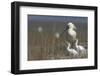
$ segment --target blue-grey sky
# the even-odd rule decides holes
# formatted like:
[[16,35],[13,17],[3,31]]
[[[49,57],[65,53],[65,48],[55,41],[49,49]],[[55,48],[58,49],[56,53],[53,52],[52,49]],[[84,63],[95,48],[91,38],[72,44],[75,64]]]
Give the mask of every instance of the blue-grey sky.
[[72,16],[53,16],[47,15],[49,16],[39,15],[28,15],[28,32],[38,32],[38,28],[41,27],[42,27],[42,29],[43,31],[41,32],[45,32],[49,34],[50,33],[54,33],[59,32],[57,33],[62,33],[69,22],[73,22],[71,23],[75,24],[76,28],[77,28],[76,32],[77,32],[78,37],[83,38],[86,40],[88,36],[88,32],[87,34],[88,28],[88,17],[84,17]]
[[62,22],[66,22],[70,21],[83,23],[87,23],[87,17],[80,17],[74,16],[76,17],[72,16],[52,16],[38,15],[28,15],[28,20],[31,21],[41,21],[45,22],[43,21],[48,22],[49,21],[50,22],[51,21],[52,22],[56,21],[59,22],[57,21]]
[[63,31],[63,30],[66,26],[68,22],[70,22],[74,23],[77,28],[78,28],[78,31],[86,29],[87,31],[87,28],[88,18],[86,17],[70,16],[51,16],[47,15],[49,16],[45,15],[28,15],[28,25],[29,31],[37,31],[38,26],[39,27],[43,27],[45,31],[52,31],[52,29],[56,29],[55,30],[60,32]]

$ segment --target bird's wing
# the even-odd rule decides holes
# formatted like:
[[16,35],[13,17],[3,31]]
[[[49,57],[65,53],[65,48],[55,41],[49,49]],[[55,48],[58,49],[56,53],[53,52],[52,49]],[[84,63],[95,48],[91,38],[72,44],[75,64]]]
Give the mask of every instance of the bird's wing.
[[78,46],[80,50],[85,50],[85,48],[84,47],[79,45],[80,46]]

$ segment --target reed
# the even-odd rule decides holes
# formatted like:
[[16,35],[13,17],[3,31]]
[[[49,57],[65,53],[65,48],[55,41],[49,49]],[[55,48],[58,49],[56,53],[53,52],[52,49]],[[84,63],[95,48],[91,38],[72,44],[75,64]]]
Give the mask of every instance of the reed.
[[[65,39],[63,36],[58,38],[57,39],[54,35],[54,33],[48,32],[49,33],[45,32],[28,32],[28,60],[46,60],[61,59],[75,59],[67,54],[69,53],[67,52],[66,51],[64,43],[64,39]],[[81,43],[83,46],[87,46],[87,42],[85,41],[83,40],[85,39],[80,38],[80,41],[84,41],[84,44],[83,42]],[[88,54],[84,54],[86,55],[82,55],[76,58],[87,58],[88,56]],[[87,47],[86,48],[87,50]]]

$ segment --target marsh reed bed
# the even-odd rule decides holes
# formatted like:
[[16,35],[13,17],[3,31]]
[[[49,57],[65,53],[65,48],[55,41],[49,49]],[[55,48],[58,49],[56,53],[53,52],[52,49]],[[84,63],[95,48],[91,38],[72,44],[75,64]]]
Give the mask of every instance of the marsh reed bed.
[[[74,60],[75,56],[74,58],[70,56],[69,55],[67,51],[66,50],[66,45],[65,47],[64,42],[65,38],[63,36],[58,38],[53,34],[55,33],[40,32],[29,32],[28,35],[28,60],[46,60],[61,59],[72,59],[73,58]],[[87,58],[87,54],[83,56],[79,56],[76,58]],[[88,45],[86,43],[82,43],[80,44],[84,46],[84,47]],[[87,47],[86,48],[87,50]]]
[[[87,42],[88,44],[87,38],[88,40],[88,35],[87,30],[88,32],[88,27],[87,23],[88,19],[87,17],[80,17],[64,16],[50,16],[34,15],[28,15],[28,59],[29,61],[34,60],[46,60],[63,59],[69,59],[84,58],[88,58],[88,47],[86,46],[88,46]],[[66,47],[67,47],[64,43],[65,39],[67,42],[67,38],[66,31],[61,37],[60,35],[63,31],[67,25],[68,21],[69,23],[70,21],[74,23],[77,28],[76,33],[77,31],[77,37],[79,40],[79,44],[80,44],[86,48],[84,49],[87,49],[87,53],[84,55],[79,55],[78,57],[74,57],[68,55],[70,54],[66,51]]]

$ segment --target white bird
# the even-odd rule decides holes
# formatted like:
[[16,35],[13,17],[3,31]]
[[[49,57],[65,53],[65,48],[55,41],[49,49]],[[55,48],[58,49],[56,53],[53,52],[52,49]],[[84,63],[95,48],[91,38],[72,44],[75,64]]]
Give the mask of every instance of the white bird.
[[67,31],[68,35],[71,40],[75,40],[76,39],[76,35],[77,35],[75,30],[76,28],[74,24],[70,22],[68,23],[68,27],[69,29]]
[[78,44],[78,39],[76,39],[75,45],[75,49],[80,53],[82,54],[87,52],[86,51],[86,50],[83,46],[79,45]]
[[71,46],[69,42],[64,42],[67,43],[68,46],[66,48],[70,55],[76,57],[74,56],[78,56],[78,52],[74,49],[69,47],[71,47]]

